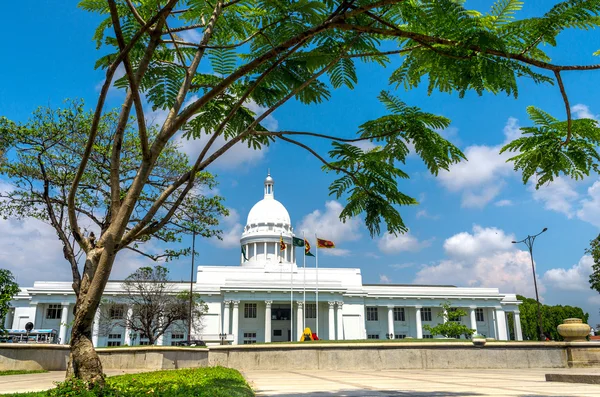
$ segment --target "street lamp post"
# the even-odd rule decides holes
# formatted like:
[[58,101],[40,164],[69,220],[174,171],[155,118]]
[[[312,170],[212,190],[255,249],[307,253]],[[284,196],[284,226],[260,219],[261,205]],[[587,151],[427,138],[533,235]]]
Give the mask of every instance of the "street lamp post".
[[187,341],[188,339],[188,344],[191,343],[192,321],[193,323],[192,313],[193,315],[193,289],[194,271],[195,249],[195,245],[196,231],[194,223],[194,219],[192,217],[192,234],[193,238],[192,243],[192,256],[191,261],[190,284],[189,308],[188,325],[188,334]]
[[535,235],[529,235],[524,239],[520,241],[512,241],[513,244],[524,243],[529,249],[532,268],[533,276],[537,305],[538,324],[539,330],[539,337],[541,341],[544,341],[546,337],[545,336],[542,323],[541,306],[539,298],[535,269],[534,261],[533,256],[533,245],[537,237],[548,230],[546,227],[541,232]]

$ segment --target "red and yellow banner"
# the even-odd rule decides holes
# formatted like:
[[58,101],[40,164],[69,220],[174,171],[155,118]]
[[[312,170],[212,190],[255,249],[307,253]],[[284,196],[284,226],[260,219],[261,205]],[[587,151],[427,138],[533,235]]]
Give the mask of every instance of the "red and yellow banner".
[[317,238],[317,247],[320,248],[330,249],[335,248],[335,244],[331,241],[323,239]]
[[280,251],[284,251],[286,250],[286,246],[285,242],[284,242],[282,237],[280,237]]

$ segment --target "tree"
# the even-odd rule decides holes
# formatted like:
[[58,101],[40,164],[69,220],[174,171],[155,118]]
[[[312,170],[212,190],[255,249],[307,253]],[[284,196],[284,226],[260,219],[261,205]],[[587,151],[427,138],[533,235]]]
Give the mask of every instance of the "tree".
[[[102,332],[108,334],[116,325],[144,338],[147,338],[150,345],[154,345],[158,339],[165,334],[167,330],[175,330],[182,333],[186,332],[188,322],[192,320],[192,329],[198,331],[202,328],[202,318],[208,309],[207,305],[203,302],[198,294],[193,294],[192,319],[189,315],[190,291],[176,291],[170,282],[167,268],[162,266],[142,267],[127,277],[123,283],[124,298],[118,301],[108,301],[102,305],[101,316]],[[128,314],[126,308],[131,308],[131,315]]]
[[586,249],[586,253],[592,257],[593,261],[592,269],[592,273],[589,279],[590,284],[590,288],[600,293],[600,235],[590,242],[590,248]]
[[0,269],[0,333],[4,333],[4,322],[10,308],[10,302],[15,295],[19,293],[18,285],[15,281],[14,277],[10,271],[6,269]]
[[[566,318],[580,318],[586,324],[590,315],[586,313],[579,307],[557,305],[553,306],[542,304],[543,327],[545,331],[552,340],[561,340],[563,339],[558,333],[557,328]],[[519,306],[521,326],[524,340],[539,340],[539,333],[537,315],[537,300],[518,295],[517,299],[523,302]],[[512,316],[508,316],[509,330],[514,330],[514,320]],[[514,339],[514,334],[510,337]]]
[[470,338],[475,332],[474,330],[461,323],[461,318],[467,316],[467,312],[459,308],[452,308],[451,303],[448,301],[441,304],[440,305],[444,310],[437,315],[442,319],[443,322],[433,327],[424,324],[423,329],[429,331],[431,335],[440,335],[444,337],[451,338],[460,339],[464,334],[465,338]]
[[[310,105],[329,100],[331,90],[345,86],[351,89],[358,83],[357,61],[387,66],[394,55],[402,55],[402,63],[389,74],[392,87],[416,88],[427,77],[430,91],[457,92],[462,98],[467,91],[518,94],[518,77],[549,84],[556,82],[566,109],[566,121],[559,122],[539,110],[530,111],[537,128],[523,131],[526,135],[504,149],[519,152],[513,159],[525,180],[536,174],[541,184],[561,173],[577,178],[597,170],[600,130],[594,120],[573,120],[562,76],[572,70],[599,70],[600,65],[556,65],[541,49],[546,45],[555,46],[558,34],[567,28],[588,29],[599,25],[600,0],[572,0],[559,3],[542,16],[517,20],[513,16],[522,3],[515,0],[499,0],[487,14],[464,8],[463,0],[323,0],[227,0],[82,0],[79,6],[104,17],[95,34],[98,46],[105,46],[96,66],[107,71],[90,126],[85,131],[87,140],[67,198],[69,223],[74,240],[84,253],[88,271],[82,280],[72,333],[71,374],[103,385],[102,369],[90,341],[92,320],[118,251],[164,228],[192,188],[198,175],[239,141],[257,150],[277,141],[304,149],[323,164],[323,170],[337,175],[330,187],[331,195],[347,199],[341,220],[362,215],[372,236],[381,232],[382,223],[389,234],[404,233],[407,229],[397,207],[417,204],[415,199],[399,191],[398,180],[410,177],[401,168],[412,146],[433,175],[465,158],[461,152],[437,133],[449,125],[449,120],[408,105],[390,92],[382,91],[379,98],[390,114],[362,124],[354,136],[332,136],[316,131],[270,131],[261,122],[291,99]],[[99,238],[86,234],[77,216],[76,200],[82,189],[83,177],[92,162],[107,93],[113,83],[127,91],[114,133],[109,159],[110,217]],[[180,130],[190,140],[209,134],[203,149],[187,171],[162,191],[143,214],[133,213],[159,157]],[[127,190],[120,187],[123,128],[134,108],[141,161]],[[156,134],[149,134],[145,114],[145,105],[164,111],[167,117]],[[333,145],[328,155],[319,154],[307,138],[330,140]],[[246,105],[252,101],[266,109],[261,115],[254,114]],[[374,150],[362,150],[354,144],[365,140],[377,145]],[[166,200],[173,200],[172,209],[158,215],[158,210]],[[199,39],[186,38],[182,33],[200,29]],[[113,80],[120,65],[125,71],[124,77]]]

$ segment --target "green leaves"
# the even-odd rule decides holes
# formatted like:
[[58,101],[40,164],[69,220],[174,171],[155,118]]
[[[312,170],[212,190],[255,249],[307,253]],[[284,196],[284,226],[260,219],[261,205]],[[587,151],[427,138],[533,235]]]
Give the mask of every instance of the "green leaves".
[[590,248],[586,249],[585,253],[591,256],[593,260],[592,270],[592,274],[590,274],[589,280],[590,288],[600,293],[600,235],[593,239],[590,243]]
[[448,169],[450,165],[465,158],[461,151],[439,135],[438,130],[448,127],[450,122],[447,118],[423,112],[419,108],[408,106],[398,98],[387,92],[381,92],[379,99],[391,114],[363,124],[358,132],[359,139],[375,144],[374,149],[364,150],[347,143],[333,142],[333,149],[328,153],[333,160],[322,169],[332,171],[341,176],[330,185],[330,193],[337,198],[347,196],[347,204],[340,216],[342,220],[364,213],[366,225],[372,235],[380,234],[380,223],[386,223],[388,233],[403,233],[408,230],[396,207],[417,204],[415,199],[399,191],[397,179],[408,179],[409,175],[398,167],[405,162],[410,150],[408,144],[412,145],[432,174],[437,174],[440,169]]
[[10,308],[10,302],[14,296],[18,294],[20,290],[16,282],[14,277],[10,271],[6,269],[0,269],[0,321],[0,334],[4,333],[4,320]]
[[569,138],[567,130],[569,124],[565,121],[560,121],[549,114],[530,105],[526,110],[535,126],[521,128],[524,136],[509,143],[502,148],[501,152],[514,152],[518,154],[508,160],[514,163],[514,169],[522,171],[522,183],[527,183],[531,177],[535,176],[535,184],[537,189],[544,184],[552,181],[562,173],[574,179],[581,179],[593,172],[599,172],[600,156],[598,149],[600,142],[600,126],[597,121],[590,119],[584,119],[572,120],[572,134]]

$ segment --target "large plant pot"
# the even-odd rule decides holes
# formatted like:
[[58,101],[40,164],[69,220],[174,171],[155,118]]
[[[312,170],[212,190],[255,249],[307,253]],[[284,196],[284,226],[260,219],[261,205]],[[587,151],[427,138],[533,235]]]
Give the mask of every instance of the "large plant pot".
[[589,334],[591,329],[589,325],[583,323],[581,319],[574,318],[570,318],[563,321],[563,324],[560,324],[557,328],[559,334],[568,342],[573,342],[586,341],[586,338]]
[[473,338],[472,341],[473,345],[477,347],[481,347],[485,346],[486,342],[487,342],[485,338]]

